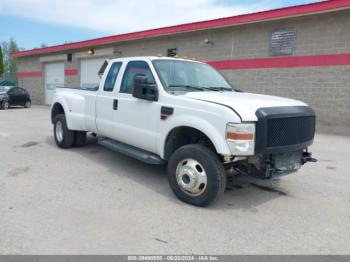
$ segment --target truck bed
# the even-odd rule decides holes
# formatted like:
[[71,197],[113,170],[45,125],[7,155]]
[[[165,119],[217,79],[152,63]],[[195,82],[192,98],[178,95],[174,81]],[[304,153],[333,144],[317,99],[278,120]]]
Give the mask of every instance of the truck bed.
[[57,87],[55,92],[58,101],[63,100],[70,112],[70,119],[66,121],[71,130],[98,132],[97,131],[95,119],[95,106],[98,88],[69,87]]

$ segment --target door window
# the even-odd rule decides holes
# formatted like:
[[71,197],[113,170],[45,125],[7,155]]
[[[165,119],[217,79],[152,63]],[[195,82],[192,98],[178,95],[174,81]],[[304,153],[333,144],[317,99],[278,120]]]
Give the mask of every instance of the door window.
[[26,95],[27,94],[26,90],[25,90],[21,88],[19,88],[18,91],[19,94],[22,95]]
[[113,91],[117,77],[121,67],[122,63],[120,62],[116,63],[114,63],[111,67],[106,78],[104,85],[104,91],[111,92]]
[[15,96],[13,95],[18,95],[18,88],[13,88],[7,93],[10,95]]
[[148,83],[152,84],[156,84],[150,68],[148,64],[144,61],[131,61],[133,62],[129,62],[125,71],[122,82],[120,90],[120,93],[130,93],[131,95],[133,83],[136,76],[138,76],[142,75],[147,77],[148,79]]

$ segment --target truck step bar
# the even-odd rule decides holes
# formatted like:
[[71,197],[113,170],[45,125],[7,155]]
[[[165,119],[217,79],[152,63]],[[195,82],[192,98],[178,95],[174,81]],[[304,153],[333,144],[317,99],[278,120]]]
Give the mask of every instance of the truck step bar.
[[149,152],[129,145],[113,140],[106,138],[99,138],[98,140],[98,144],[103,146],[111,150],[115,151],[149,164],[158,165],[164,164],[167,162],[166,161],[162,159],[157,155]]

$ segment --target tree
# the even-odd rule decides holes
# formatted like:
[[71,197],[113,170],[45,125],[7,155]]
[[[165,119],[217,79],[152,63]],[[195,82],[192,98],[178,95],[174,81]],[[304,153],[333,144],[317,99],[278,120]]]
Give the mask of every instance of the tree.
[[4,68],[3,55],[1,45],[0,48],[0,77],[2,77],[4,73]]
[[12,52],[16,52],[21,51],[16,42],[12,37],[8,42],[5,41],[1,43],[3,54],[3,58],[4,70],[3,77],[7,80],[17,83],[17,60],[9,55]]

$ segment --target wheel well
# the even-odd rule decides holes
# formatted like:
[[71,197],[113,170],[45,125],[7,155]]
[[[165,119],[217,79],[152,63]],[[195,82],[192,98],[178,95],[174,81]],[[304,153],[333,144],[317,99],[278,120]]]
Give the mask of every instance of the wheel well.
[[164,157],[167,161],[170,157],[176,150],[185,145],[194,144],[200,144],[205,146],[209,148],[214,152],[217,153],[214,145],[208,136],[207,136],[202,132],[194,128],[183,126],[182,127],[178,127],[172,130],[168,135],[165,144],[164,153]]
[[64,110],[61,104],[57,103],[56,102],[52,108],[51,114],[51,118],[52,124],[55,118],[58,114],[65,114]]

